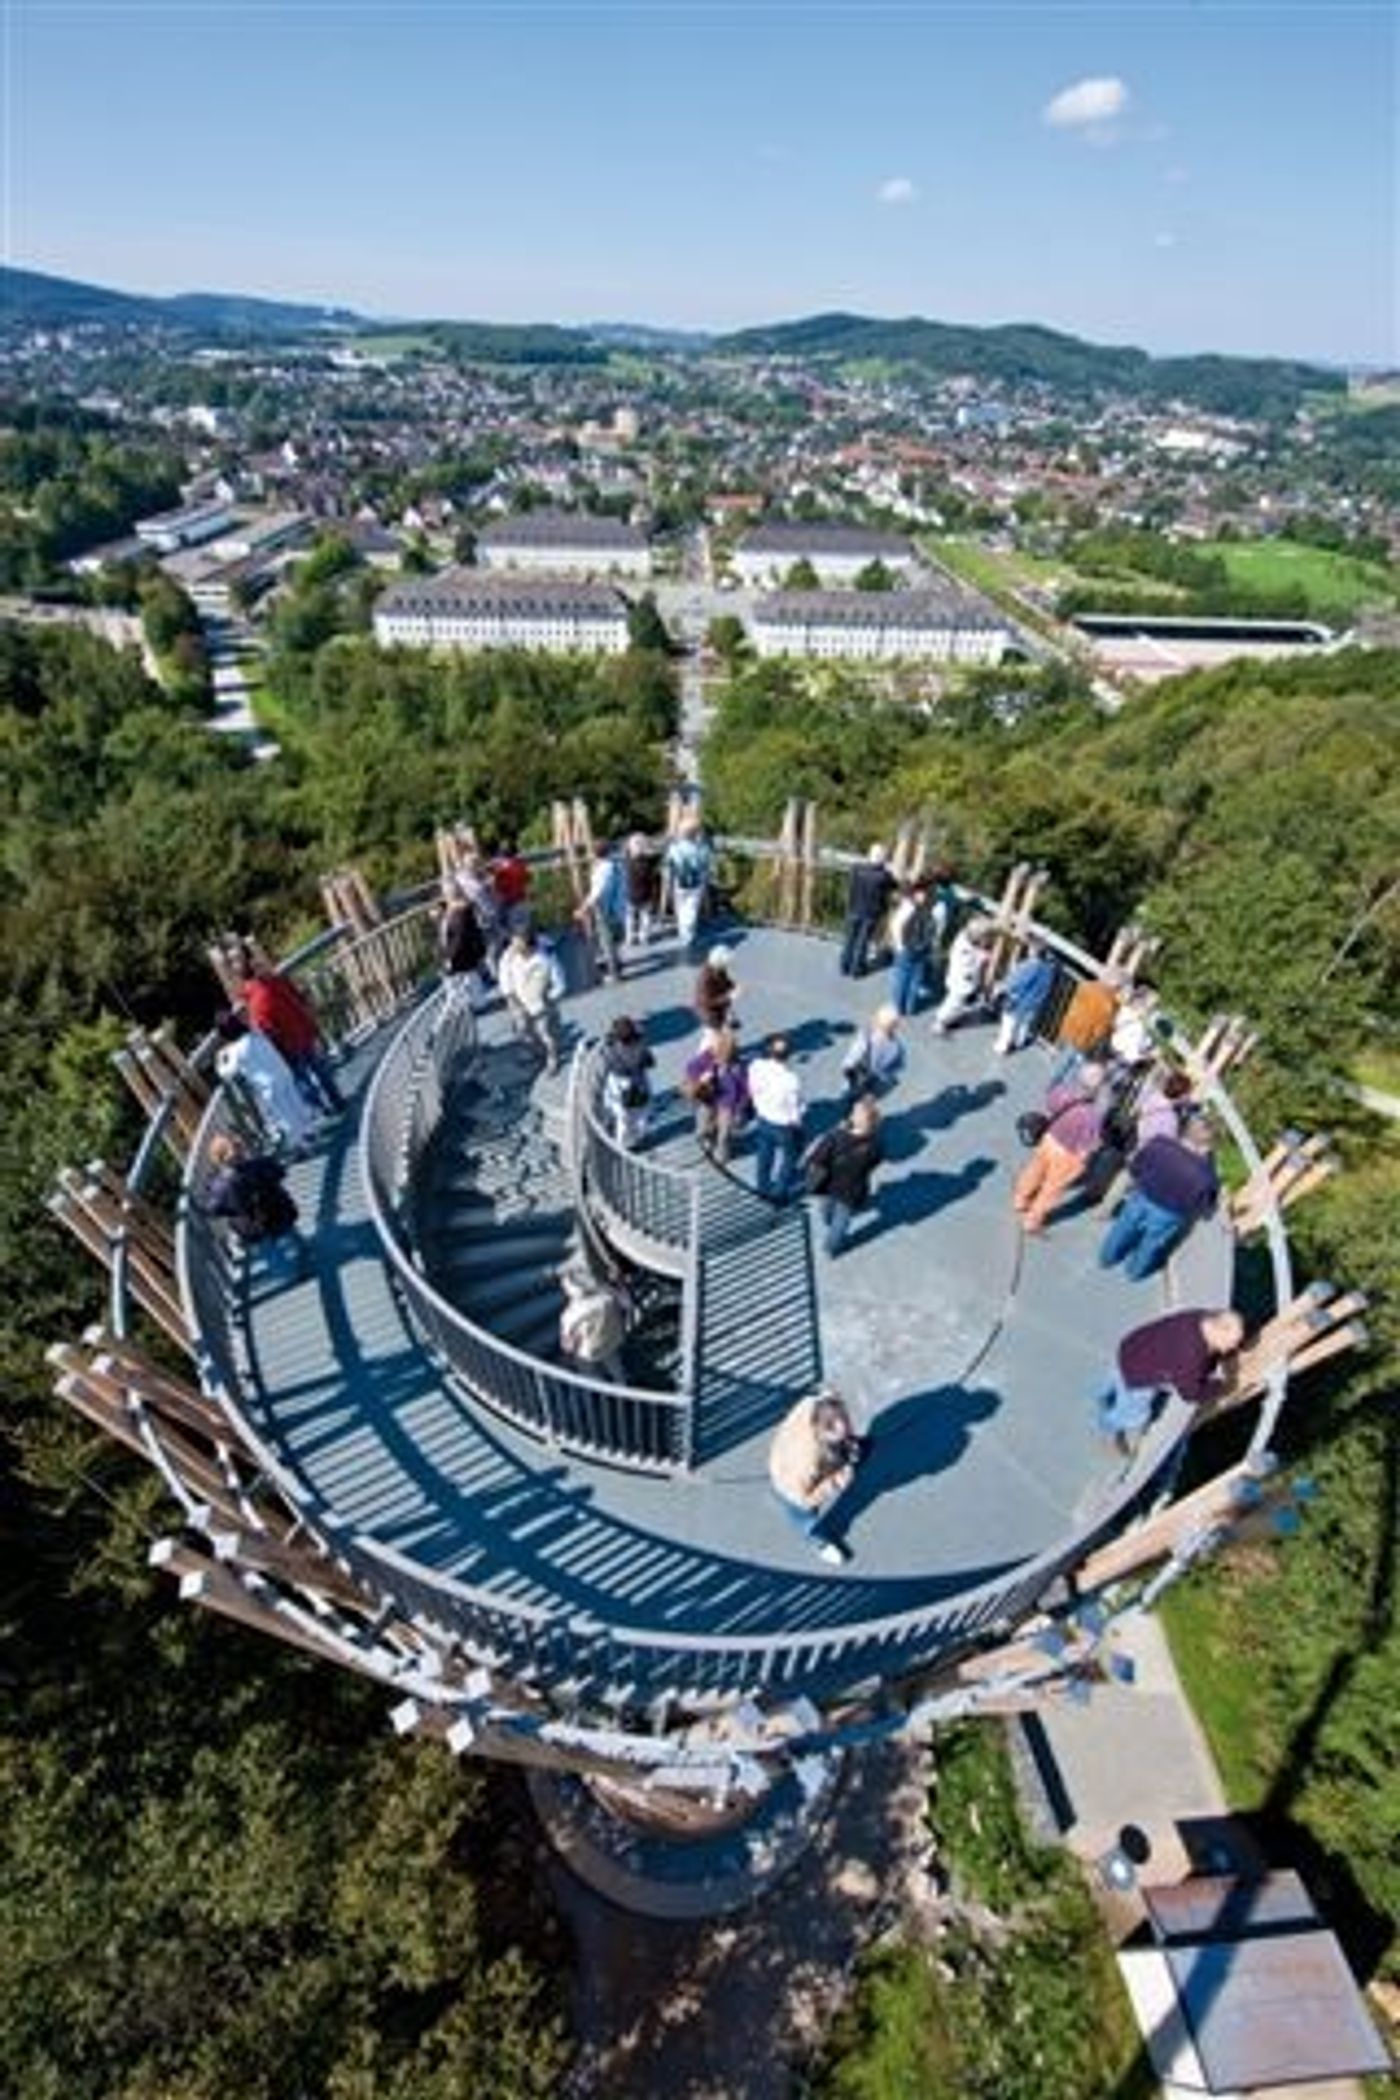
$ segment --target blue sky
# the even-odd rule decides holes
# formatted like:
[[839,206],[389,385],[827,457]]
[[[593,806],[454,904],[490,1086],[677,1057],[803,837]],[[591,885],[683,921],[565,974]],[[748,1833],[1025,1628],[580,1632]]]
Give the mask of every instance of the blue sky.
[[1400,361],[1396,11],[1388,5],[1207,0],[951,5],[938,0],[644,0],[617,5],[305,0],[4,0],[3,244],[7,261],[146,291],[220,288],[348,303],[372,312],[524,319],[629,319],[718,328],[835,307],[980,322],[1032,319],[1104,340],[1383,362]]

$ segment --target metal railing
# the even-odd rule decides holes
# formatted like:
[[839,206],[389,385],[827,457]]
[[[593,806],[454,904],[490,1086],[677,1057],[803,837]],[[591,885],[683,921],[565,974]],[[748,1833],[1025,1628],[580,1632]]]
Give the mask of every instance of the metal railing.
[[700,1240],[700,1195],[698,1177],[622,1145],[610,1127],[605,1099],[606,1065],[603,1047],[595,1044],[584,1052],[575,1095],[579,1151],[587,1189],[620,1239],[634,1243],[624,1249],[665,1272],[685,1277],[693,1267]]
[[431,997],[398,1033],[376,1070],[364,1110],[361,1167],[367,1203],[410,1317],[443,1367],[476,1400],[551,1444],[624,1465],[668,1473],[688,1463],[690,1393],[631,1386],[545,1362],[476,1324],[437,1291],[422,1272],[405,1221],[405,1197],[441,1112],[445,1077],[462,1041],[460,1019],[455,1034],[446,991]]
[[[555,1607],[530,1606],[420,1567],[346,1523],[297,1479],[249,1421],[239,1313],[240,1265],[190,1197],[204,1171],[208,1140],[230,1113],[221,1089],[210,1104],[189,1161],[176,1245],[182,1289],[205,1383],[270,1481],[327,1547],[368,1589],[429,1626],[440,1626],[529,1683],[561,1678],[604,1688],[619,1714],[667,1696],[703,1706],[755,1690],[821,1696],[891,1679],[1012,1628],[1097,1545],[1122,1527],[1168,1474],[1191,1424],[1190,1410],[1173,1402],[1152,1427],[1127,1475],[1073,1533],[1003,1577],[908,1610],[814,1630],[730,1635],[611,1625]],[[684,1465],[688,1396],[610,1387],[540,1363],[481,1331],[432,1290],[416,1267],[403,1224],[404,1195],[429,1130],[440,1069],[424,1058],[439,1001],[430,1000],[396,1036],[377,1071],[366,1111],[364,1157],[367,1192],[396,1281],[429,1347],[478,1399],[561,1443],[599,1455],[654,1440],[659,1471]],[[407,995],[406,979],[431,951],[421,903],[356,940],[340,929],[310,945],[305,968],[332,1033],[350,1041],[374,1028],[378,1003]],[[674,1171],[623,1152],[601,1127],[581,1074],[576,1094],[580,1159],[603,1203],[662,1248],[700,1248],[699,1223],[659,1178]],[[1294,1290],[1282,1217],[1274,1208],[1265,1221],[1277,1303],[1288,1303]],[[1223,1085],[1209,1095],[1251,1174],[1259,1167],[1258,1148]],[[1270,1444],[1286,1389],[1286,1366],[1272,1376],[1249,1449],[1257,1455]],[[1094,961],[1056,931],[1037,923],[1029,928],[1078,975]],[[151,1121],[129,1181],[137,1193],[159,1148],[158,1119]],[[764,841],[737,841],[732,849],[757,864],[778,856]],[[835,879],[848,856],[822,856],[828,905],[836,903]],[[114,1327],[124,1332],[124,1289],[120,1262],[113,1269]],[[417,1062],[418,1084],[395,1091]],[[339,963],[344,992],[326,988]],[[693,1327],[682,1360],[694,1362]]]

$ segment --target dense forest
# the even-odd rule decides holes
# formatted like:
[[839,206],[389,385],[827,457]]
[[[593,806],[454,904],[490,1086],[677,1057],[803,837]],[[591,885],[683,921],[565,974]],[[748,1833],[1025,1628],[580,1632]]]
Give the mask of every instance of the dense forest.
[[[275,945],[311,923],[318,872],[351,854],[381,883],[428,872],[433,821],[466,814],[486,831],[537,836],[552,793],[585,793],[604,828],[657,820],[676,705],[672,666],[645,650],[589,667],[502,656],[433,664],[373,649],[360,584],[332,564],[288,597],[268,675],[284,758],[253,768],[206,731],[197,707],[85,633],[0,628],[0,998],[6,1118],[0,1142],[0,1532],[4,1704],[0,1717],[0,2054],[19,2100],[454,2100],[461,2094],[555,2095],[568,2051],[561,1996],[568,1963],[509,1775],[392,1743],[379,1696],[176,1606],[145,1568],[145,1547],[162,1522],[155,1485],[65,1421],[47,1394],[44,1345],[79,1331],[98,1309],[93,1271],[44,1216],[43,1197],[60,1163],[125,1152],[132,1128],[109,1057],[129,1019],[199,1030],[215,1004],[201,944],[214,927],[251,922]],[[1259,1127],[1340,1125],[1350,1170],[1298,1215],[1299,1268],[1371,1290],[1376,1350],[1310,1391],[1289,1418],[1289,1454],[1319,1481],[1318,1507],[1299,1537],[1185,1593],[1203,1652],[1224,1651],[1260,1797],[1315,1849],[1360,1960],[1394,1970],[1400,1775],[1389,1719],[1400,1697],[1400,1652],[1387,1606],[1396,1422],[1386,1402],[1400,1260],[1397,1151],[1333,1084],[1395,1009],[1400,965],[1400,655],[1356,653],[1283,666],[1244,665],[1175,683],[1104,720],[1066,685],[1027,676],[1012,709],[998,678],[977,684],[944,720],[872,698],[855,683],[736,663],[706,758],[715,818],[738,829],[769,830],[789,793],[814,794],[828,835],[858,844],[904,816],[923,817],[969,878],[991,884],[1028,851],[1051,868],[1053,914],[1092,941],[1134,910],[1163,934],[1162,986],[1188,1017],[1225,1005],[1251,1013],[1264,1033],[1244,1094]]]

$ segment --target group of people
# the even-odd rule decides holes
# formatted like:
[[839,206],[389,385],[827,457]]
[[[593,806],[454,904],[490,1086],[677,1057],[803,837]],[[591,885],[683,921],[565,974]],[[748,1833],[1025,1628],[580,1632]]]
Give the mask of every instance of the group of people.
[[575,922],[590,941],[600,970],[614,981],[624,975],[626,952],[646,950],[668,903],[681,947],[688,952],[697,947],[701,922],[714,881],[715,854],[698,812],[689,809],[681,817],[672,836],[661,846],[641,832],[630,835],[618,851],[607,838],[594,843],[584,895],[574,914]]

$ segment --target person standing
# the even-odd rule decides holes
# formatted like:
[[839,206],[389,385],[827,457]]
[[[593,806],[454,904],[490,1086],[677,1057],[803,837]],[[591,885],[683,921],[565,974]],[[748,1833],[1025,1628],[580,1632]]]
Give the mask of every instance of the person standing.
[[930,1026],[936,1036],[947,1036],[953,1027],[983,1001],[993,925],[988,917],[980,916],[973,919],[954,936],[947,958],[943,995]]
[[1040,943],[1031,942],[1023,956],[1013,965],[1002,987],[1002,1009],[994,1048],[996,1054],[1004,1056],[1024,1048],[1034,1035],[1039,1018],[1053,990],[1057,972],[1055,962]]
[[845,924],[839,964],[842,975],[859,977],[865,973],[870,944],[884,918],[897,886],[887,864],[887,849],[881,842],[871,844],[865,859],[853,866],[849,873]]
[[732,952],[726,945],[716,945],[710,949],[707,959],[697,973],[693,1003],[704,1038],[736,1027],[733,1011],[739,988],[730,971]]
[[903,1072],[908,1057],[902,1037],[900,1015],[893,1005],[886,1004],[877,1009],[870,1022],[858,1031],[842,1062],[847,1105],[863,1095],[879,1097],[893,1089]]
[[748,1070],[749,1089],[755,1118],[756,1154],[756,1184],[759,1194],[773,1200],[786,1200],[794,1191],[805,1111],[803,1088],[791,1064],[790,1041],[781,1034],[769,1036]]
[[266,964],[256,964],[237,986],[238,998],[253,1028],[279,1051],[308,1105],[317,1113],[337,1116],[346,1108],[323,1044],[319,1024],[312,1006],[291,979]]
[[269,1039],[250,1030],[242,1014],[229,1008],[217,1015],[215,1027],[221,1044],[214,1061],[219,1078],[245,1093],[272,1141],[293,1154],[301,1151],[315,1130],[317,1119],[282,1056]]
[[934,925],[928,883],[918,880],[908,887],[895,907],[889,924],[893,953],[890,988],[891,1002],[901,1016],[907,1017],[916,1012],[925,986],[928,963],[934,940]]
[[237,1135],[218,1131],[209,1142],[208,1159],[213,1171],[205,1191],[205,1207],[211,1215],[226,1220],[236,1237],[248,1248],[261,1250],[271,1269],[285,1280],[298,1280],[307,1273],[310,1259],[299,1231],[297,1206],[285,1187],[285,1166],[272,1155],[252,1153]]
[[1180,1139],[1164,1136],[1151,1139],[1130,1161],[1129,1172],[1134,1185],[1111,1224],[1099,1250],[1099,1265],[1110,1268],[1123,1261],[1128,1277],[1139,1281],[1155,1271],[1196,1220],[1213,1212],[1219,1199],[1219,1182],[1213,1156],[1213,1135],[1207,1119],[1197,1116],[1185,1124]]
[[558,1070],[560,1039],[550,960],[540,951],[533,929],[522,925],[512,935],[500,959],[497,976],[515,1031],[543,1054],[547,1071],[552,1074]]
[[1125,1456],[1131,1456],[1163,1396],[1173,1392],[1187,1404],[1198,1405],[1229,1390],[1245,1333],[1243,1318],[1234,1309],[1195,1309],[1174,1312],[1130,1331],[1120,1343],[1112,1377],[1095,1397],[1099,1428]]
[[822,1560],[840,1566],[850,1559],[850,1548],[831,1534],[839,1520],[840,1502],[852,1483],[864,1449],[844,1402],[834,1391],[825,1388],[796,1402],[779,1425],[769,1452],[769,1479],[774,1494],[805,1536],[816,1542]]
[[602,1104],[610,1119],[615,1140],[623,1149],[635,1149],[646,1135],[652,1099],[651,1073],[655,1060],[639,1022],[626,1014],[613,1020],[602,1052]]
[[627,1327],[628,1300],[617,1286],[580,1265],[570,1264],[561,1270],[559,1279],[565,1298],[560,1320],[560,1349],[582,1370],[597,1371],[614,1384],[627,1385],[628,1379],[622,1351]]
[[880,1115],[876,1103],[865,1095],[854,1102],[841,1122],[825,1134],[810,1151],[806,1163],[806,1187],[820,1199],[827,1255],[834,1260],[846,1247],[854,1215],[869,1205],[874,1171],[881,1158]]
[[1052,1086],[1047,1094],[1043,1126],[1030,1157],[1017,1180],[1014,1193],[1014,1207],[1028,1236],[1039,1234],[1064,1195],[1084,1176],[1101,1143],[1106,1106],[1103,1096],[1105,1073],[1102,1065],[1085,1064],[1073,1079]]
[[455,884],[445,884],[438,920],[438,948],[447,994],[448,1009],[467,1004],[476,1012],[485,1002],[489,994],[486,973],[487,943],[476,910]]
[[486,956],[493,968],[507,936],[505,918],[491,870],[478,854],[468,856],[457,869],[454,879],[457,891],[474,913],[485,945]]
[[735,1134],[749,1118],[751,1103],[748,1075],[739,1057],[737,1038],[730,1029],[719,1029],[685,1065],[681,1089],[694,1108],[696,1133],[702,1149],[723,1166],[728,1163]]
[[489,874],[502,926],[507,934],[514,931],[527,915],[531,875],[530,867],[520,853],[515,838],[508,838],[500,847],[491,860]]
[[644,948],[650,943],[660,896],[660,860],[650,841],[644,834],[634,833],[627,839],[624,856],[625,920],[624,932],[625,942],[629,947]]
[[595,844],[589,870],[585,897],[573,916],[595,943],[598,965],[603,974],[615,980],[620,979],[619,928],[623,914],[621,869],[607,840],[599,840]]
[[1058,1081],[1069,1077],[1084,1059],[1100,1060],[1108,1053],[1119,1008],[1123,978],[1118,971],[1106,971],[1102,977],[1087,979],[1078,984],[1060,1020],[1056,1038],[1061,1053],[1052,1071],[1052,1078]]
[[692,950],[697,943],[700,923],[713,873],[714,853],[697,812],[689,811],[681,818],[676,834],[666,849],[665,868],[670,884],[678,938],[683,948]]

